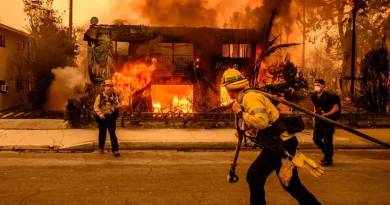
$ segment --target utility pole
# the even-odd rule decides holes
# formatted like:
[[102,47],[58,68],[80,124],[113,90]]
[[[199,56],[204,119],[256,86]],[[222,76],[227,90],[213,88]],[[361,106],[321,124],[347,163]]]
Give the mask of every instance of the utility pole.
[[305,51],[306,35],[306,0],[303,0],[303,8],[302,31],[302,45],[303,43],[302,52],[301,67],[301,71],[302,73],[305,67]]
[[69,30],[68,34],[71,39],[72,37],[72,26],[73,22],[72,22],[73,6],[73,0],[69,0]]
[[351,63],[351,88],[350,86],[351,99],[353,102],[354,96],[354,92],[355,74],[355,69],[356,51],[356,22],[357,6],[355,5],[352,11],[352,40]]

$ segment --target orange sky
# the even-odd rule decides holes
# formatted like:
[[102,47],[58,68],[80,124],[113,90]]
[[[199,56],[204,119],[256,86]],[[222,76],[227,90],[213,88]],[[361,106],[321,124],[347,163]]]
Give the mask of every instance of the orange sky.
[[[73,21],[75,26],[81,26],[89,23],[90,17],[95,16],[99,17],[99,16],[104,14],[108,14],[107,8],[110,8],[109,5],[110,0],[73,0]],[[25,17],[26,17],[23,11],[23,4],[22,0],[0,0],[0,23],[2,23],[17,29],[23,30],[22,26],[26,25]],[[64,24],[68,25],[68,18],[69,0],[54,0],[54,4],[53,7],[58,10],[62,13],[65,11],[64,16]],[[89,8],[93,4],[93,9]],[[107,22],[101,22],[104,23],[109,23]]]

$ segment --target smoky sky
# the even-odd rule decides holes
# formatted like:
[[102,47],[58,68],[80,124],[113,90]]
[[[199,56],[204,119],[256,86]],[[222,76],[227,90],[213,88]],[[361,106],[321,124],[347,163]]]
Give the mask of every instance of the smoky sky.
[[215,9],[206,7],[207,2],[203,0],[145,0],[143,4],[139,7],[142,17],[149,19],[149,20],[152,25],[167,26],[194,26],[201,27],[199,26],[216,27],[217,25],[217,13]]

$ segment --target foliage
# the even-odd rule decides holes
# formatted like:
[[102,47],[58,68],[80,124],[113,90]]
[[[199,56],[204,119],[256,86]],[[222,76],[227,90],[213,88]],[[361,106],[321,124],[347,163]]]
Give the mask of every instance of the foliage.
[[8,78],[14,80],[15,82],[16,87],[15,87],[17,92],[18,92],[21,102],[23,103],[27,102],[25,98],[26,96],[26,92],[28,87],[29,77],[30,73],[28,65],[28,58],[26,54],[26,53],[19,51],[18,52],[14,52],[11,57],[8,58],[7,70]]
[[[373,46],[374,46],[378,36],[386,35],[390,34],[389,24],[390,18],[389,14],[390,10],[390,5],[388,0],[377,0],[373,1],[369,0],[320,0],[302,1],[296,0],[296,3],[302,8],[304,2],[306,9],[306,30],[311,31],[306,33],[306,39],[313,44],[319,40],[327,45],[327,52],[332,54],[335,59],[343,60],[343,65],[344,73],[348,73],[349,70],[346,64],[350,58],[349,53],[351,49],[352,35],[352,20],[353,11],[357,12],[356,22],[357,36],[357,50],[363,51],[356,53],[361,56]],[[298,13],[297,20],[298,25],[302,32],[303,22],[302,13]]]
[[95,120],[93,116],[94,112],[93,108],[94,104],[94,102],[97,96],[101,91],[97,86],[90,84],[86,84],[85,89],[84,95],[80,98],[78,99],[69,99],[66,108],[64,119],[67,121],[69,121],[73,128],[81,128],[86,126]]
[[390,81],[389,77],[390,69],[390,57],[387,49],[385,43],[385,37],[380,46],[379,44],[378,48],[372,50],[367,53],[361,63],[363,78],[362,89],[367,99],[369,110],[371,112],[386,112],[386,107],[389,99]]
[[307,80],[304,77],[302,73],[298,72],[298,68],[290,60],[287,55],[284,62],[280,63],[278,66],[274,66],[270,73],[274,77],[278,76],[283,79],[283,83],[278,83],[268,84],[262,87],[261,90],[273,94],[284,97],[287,100],[293,102],[299,102],[305,99],[307,93],[303,92],[309,88]]
[[341,73],[341,68],[338,64],[337,61],[335,61],[331,58],[329,53],[327,53],[325,49],[321,48],[315,48],[311,54],[311,57],[308,64],[304,74],[309,78],[311,79],[311,81],[309,85],[313,85],[314,84],[314,80],[319,78],[323,79],[326,83],[327,90],[336,91],[338,83],[337,79],[340,77]]
[[55,10],[52,7],[53,0],[43,0],[39,1],[29,0],[23,0],[24,6],[24,11],[27,16],[28,24],[26,28],[30,35],[30,48],[31,76],[33,80],[33,89],[36,93],[36,98],[35,107],[41,107],[45,101],[47,91],[54,76],[51,72],[51,69],[59,67],[74,66],[76,57],[78,50],[78,45],[76,42],[74,35],[71,39],[67,35],[67,28],[63,27],[60,14]]
[[273,53],[277,51],[282,49],[287,48],[298,45],[300,44],[293,43],[287,44],[283,44],[274,46],[275,41],[281,36],[277,36],[270,40],[268,39],[270,38],[274,20],[275,20],[277,9],[274,9],[270,18],[269,21],[268,27],[265,34],[265,41],[262,47],[262,51],[259,57],[256,61],[253,73],[250,81],[252,87],[258,87],[258,79],[260,68],[262,61]]
[[93,80],[96,81],[102,81],[111,77],[112,72],[115,65],[115,62],[113,54],[113,43],[111,38],[107,35],[103,35],[99,37],[99,42],[97,47],[95,44],[90,45],[88,49],[88,59],[89,69],[91,69],[92,74],[96,76]]

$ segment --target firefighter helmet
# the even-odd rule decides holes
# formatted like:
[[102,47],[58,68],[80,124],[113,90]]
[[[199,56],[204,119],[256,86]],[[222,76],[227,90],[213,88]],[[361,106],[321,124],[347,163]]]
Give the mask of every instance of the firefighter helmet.
[[238,89],[242,89],[248,86],[249,82],[247,78],[239,71],[236,69],[232,68],[228,68],[224,73],[221,80],[221,84],[227,88],[225,89],[233,90]]

